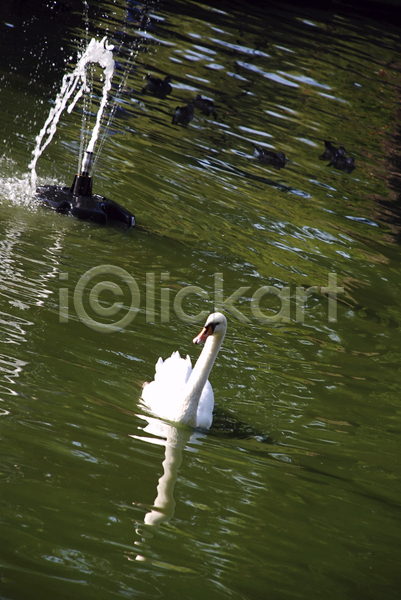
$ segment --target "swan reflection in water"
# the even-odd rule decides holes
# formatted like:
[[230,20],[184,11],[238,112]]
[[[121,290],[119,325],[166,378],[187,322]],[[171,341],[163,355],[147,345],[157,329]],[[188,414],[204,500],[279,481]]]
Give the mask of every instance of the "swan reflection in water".
[[[134,560],[152,563],[156,562],[149,556],[150,550],[150,541],[153,536],[149,527],[159,527],[164,522],[168,522],[174,515],[175,508],[174,489],[185,448],[190,449],[186,444],[199,444],[206,434],[201,431],[195,431],[185,425],[169,423],[141,414],[140,419],[146,419],[147,424],[143,429],[143,435],[132,435],[133,438],[165,447],[165,456],[162,464],[163,473],[158,482],[157,489],[157,494],[153,504],[144,517],[143,523],[137,523],[136,528],[137,539],[134,543],[138,552]],[[134,502],[133,505],[144,506],[139,503]],[[133,560],[132,556],[126,556],[129,560]]]
[[[164,362],[160,357],[157,363],[154,381],[144,386],[142,394],[142,403],[146,411],[171,422],[162,421],[152,416],[146,416],[147,425],[143,431],[152,437],[131,436],[137,439],[145,439],[152,443],[165,445],[165,458],[163,462],[163,474],[159,480],[157,488],[157,495],[152,508],[145,516],[144,525],[157,526],[173,517],[175,505],[173,492],[182,460],[183,449],[189,441],[196,442],[206,434],[201,431],[194,431],[193,427],[205,430],[209,429],[213,418],[214,396],[212,388],[208,380],[209,375],[226,333],[227,323],[225,316],[221,313],[213,313],[207,318],[205,326],[199,335],[192,340],[196,344],[206,343],[193,369],[188,355],[184,360],[176,351]],[[142,542],[137,541],[135,545],[142,546],[146,538],[146,532],[137,530],[138,534],[144,533]],[[142,554],[138,554],[136,560],[147,560]]]

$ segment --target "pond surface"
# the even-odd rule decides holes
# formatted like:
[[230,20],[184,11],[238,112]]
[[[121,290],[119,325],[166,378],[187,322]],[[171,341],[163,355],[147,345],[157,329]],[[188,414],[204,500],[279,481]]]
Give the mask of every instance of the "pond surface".
[[[401,429],[401,268],[399,190],[400,30],[387,19],[333,10],[315,12],[277,4],[264,9],[232,3],[219,6],[171,0],[154,5],[145,31],[140,6],[132,2],[52,3],[34,10],[23,2],[4,2],[0,26],[4,35],[0,76],[3,148],[0,159],[0,359],[1,511],[0,598],[94,598],[277,599],[400,598]],[[29,166],[36,138],[57,95],[63,74],[72,68],[87,39],[106,36],[115,46],[116,71],[111,96],[118,99],[118,108],[96,165],[93,190],[120,203],[136,215],[137,228],[103,227],[43,209],[29,193]],[[150,425],[139,402],[143,382],[153,379],[156,360],[178,350],[195,361],[200,351],[191,341],[215,307],[227,314],[228,332],[210,377],[215,395],[215,415],[211,431],[200,435],[165,425],[166,443]],[[55,138],[36,165],[40,184],[70,185],[77,168],[82,118],[80,109],[62,116]],[[197,110],[188,126],[171,124],[175,107],[187,105],[198,94],[215,101],[214,115]],[[351,174],[321,159],[326,139],[356,159]],[[162,99],[143,91],[147,74],[172,78],[172,92]],[[254,157],[254,144],[288,157],[281,170]],[[95,81],[92,94],[95,106],[99,93]]]

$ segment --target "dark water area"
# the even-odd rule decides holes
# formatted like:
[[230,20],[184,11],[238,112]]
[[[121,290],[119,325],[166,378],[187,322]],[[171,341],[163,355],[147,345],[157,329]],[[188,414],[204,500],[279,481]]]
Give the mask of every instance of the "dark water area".
[[[400,594],[401,425],[400,112],[401,73],[400,28],[392,5],[313,5],[167,1],[145,5],[123,0],[45,2],[7,1],[1,4],[0,102],[2,121],[0,167],[0,598],[227,598],[236,599],[398,599]],[[94,191],[118,202],[136,216],[136,228],[104,227],[42,208],[31,193],[29,166],[38,135],[59,92],[63,75],[72,70],[90,39],[105,37],[114,47],[115,69],[107,114],[115,110],[95,163]],[[229,329],[210,376],[215,396],[214,420],[209,432],[195,432],[150,419],[139,403],[143,382],[153,379],[156,360],[178,350],[195,362],[200,350],[191,343],[210,311],[223,310]],[[77,169],[82,127],[93,126],[104,82],[96,66],[91,71],[90,102],[62,115],[53,140],[37,162],[38,185],[70,186]],[[175,110],[195,104],[188,124],[172,123]],[[161,93],[148,86],[147,75],[167,80]],[[340,153],[322,159],[328,140]],[[196,104],[197,94],[214,103]],[[340,146],[355,163],[345,163]]]

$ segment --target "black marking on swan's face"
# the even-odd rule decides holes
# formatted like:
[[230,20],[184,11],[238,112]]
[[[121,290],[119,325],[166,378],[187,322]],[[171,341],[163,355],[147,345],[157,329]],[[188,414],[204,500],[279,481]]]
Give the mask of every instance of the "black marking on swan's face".
[[194,344],[201,344],[206,341],[207,338],[213,336],[213,334],[220,335],[224,336],[226,329],[226,319],[222,313],[214,313],[208,317],[204,326],[200,334],[193,339]]
[[215,329],[218,324],[219,326],[219,321],[214,321],[216,322],[211,321],[213,322],[207,322],[204,327],[208,330],[211,329],[211,331],[209,334],[209,335],[213,334]]
[[207,319],[205,324],[204,329],[208,330],[209,335],[213,334],[217,328],[218,331],[226,329],[227,324],[225,316],[221,312],[217,312],[210,315]]

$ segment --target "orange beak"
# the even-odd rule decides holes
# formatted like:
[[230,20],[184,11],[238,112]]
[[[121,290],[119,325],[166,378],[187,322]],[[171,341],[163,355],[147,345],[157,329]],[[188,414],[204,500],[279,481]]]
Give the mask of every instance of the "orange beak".
[[200,333],[193,339],[193,343],[198,345],[203,343],[206,339],[212,333],[212,329],[209,325],[209,327],[204,327]]

